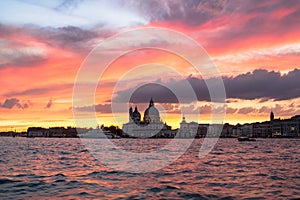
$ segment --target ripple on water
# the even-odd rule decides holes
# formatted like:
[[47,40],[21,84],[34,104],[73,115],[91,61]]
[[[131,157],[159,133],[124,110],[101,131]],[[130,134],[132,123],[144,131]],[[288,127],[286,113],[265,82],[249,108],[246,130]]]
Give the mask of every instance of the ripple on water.
[[0,179],[0,185],[5,184],[13,183],[20,182],[22,181],[9,179],[5,178],[1,178],[3,179]]
[[259,173],[257,174],[252,175],[254,176],[265,177],[269,175],[263,173]]
[[175,190],[180,190],[180,187],[171,185],[165,185],[161,187],[155,187],[148,189],[147,188],[147,192],[151,192],[156,193],[164,191]]
[[204,196],[197,193],[188,193],[180,192],[179,194],[178,192],[178,196],[181,198],[186,199],[193,199],[198,200],[200,199],[202,200],[209,199]]
[[274,175],[269,177],[273,180],[286,180],[284,178],[277,176]]

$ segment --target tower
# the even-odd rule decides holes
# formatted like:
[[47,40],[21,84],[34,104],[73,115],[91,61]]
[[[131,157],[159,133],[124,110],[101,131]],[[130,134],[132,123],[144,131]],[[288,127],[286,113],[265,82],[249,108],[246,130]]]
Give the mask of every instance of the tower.
[[151,99],[149,103],[149,107],[150,107],[154,106],[154,102],[152,98]]
[[274,114],[271,110],[270,117],[270,121],[273,121],[274,119]]
[[133,115],[132,113],[134,123],[139,124],[140,122],[141,116],[138,110],[137,106],[135,106],[135,111],[134,109]]
[[133,120],[133,112],[132,107],[130,107],[129,112],[129,122],[132,122]]

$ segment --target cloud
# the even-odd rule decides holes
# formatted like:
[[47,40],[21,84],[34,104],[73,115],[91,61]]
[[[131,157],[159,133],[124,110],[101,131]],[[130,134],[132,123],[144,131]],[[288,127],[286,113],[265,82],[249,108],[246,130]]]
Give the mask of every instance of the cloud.
[[261,97],[264,101],[267,99],[282,100],[286,100],[295,98],[300,97],[300,69],[295,69],[291,71],[286,74],[282,75],[279,72],[263,70],[256,70],[251,73],[242,74],[235,77],[234,78],[224,77],[223,78],[226,90],[226,94],[228,98],[248,99],[250,100],[257,99],[261,99]]
[[20,67],[35,66],[39,65],[43,63],[47,60],[47,58],[46,54],[39,49],[31,48],[25,48],[21,49],[17,49],[13,50],[3,49],[0,50],[0,68],[11,67]]
[[226,110],[227,115],[228,114],[232,114],[237,113],[235,112],[239,109],[235,108],[227,107]]
[[266,1],[259,1],[248,0],[239,2],[227,1],[226,8],[224,15],[211,20],[214,21],[218,21],[223,19],[224,23],[217,25],[219,24],[208,23],[212,25],[213,31],[209,32],[204,41],[210,50],[215,50],[224,54],[227,50],[229,52],[232,51],[239,52],[243,49],[249,49],[267,46],[275,46],[278,44],[282,45],[286,41],[291,42],[290,37],[296,37],[300,34],[299,21],[300,11],[299,13],[300,5],[298,1],[287,1],[281,0],[265,2]]
[[294,107],[290,107],[287,105],[285,105],[275,104],[275,106],[271,106],[253,107],[249,106],[238,109],[238,114],[243,114],[245,115],[252,114],[260,115],[265,114],[269,114],[272,110],[276,117],[276,118],[281,117],[288,117],[300,114],[300,109]]
[[62,27],[70,25],[75,26],[94,26],[98,24],[105,24],[109,26],[117,28],[126,26],[146,23],[146,21],[136,13],[122,7],[122,1],[84,1],[78,0],[52,1],[51,3],[42,1],[22,1],[12,0],[8,2],[0,1],[1,12],[0,17],[2,22],[19,25],[24,24],[32,24],[41,26]]
[[[280,100],[286,100],[300,97],[300,69],[295,69],[285,74],[280,74],[280,72],[270,71],[260,69],[252,72],[241,74],[235,77],[222,77],[224,84],[227,98],[251,100],[256,99],[262,99],[263,102],[271,99],[279,101]],[[177,103],[178,101],[175,94],[167,88],[176,88],[184,94],[185,93],[184,88],[182,88],[183,83],[187,80],[194,90],[198,101],[210,101],[209,93],[204,79],[193,77],[189,77],[185,80],[170,80],[165,83],[166,87],[163,87],[157,84],[147,84],[136,90],[131,97],[131,101],[137,103],[143,103],[148,102],[149,98],[152,97],[158,102],[165,103]],[[120,102],[125,100],[132,89],[119,91],[113,101]],[[185,97],[184,102],[189,103],[193,101],[189,96],[184,95]],[[211,78],[206,81],[213,83],[215,78]]]
[[256,109],[251,107],[243,107],[245,108],[240,108],[238,112],[240,114],[247,114],[255,112]]
[[111,104],[98,104],[90,106],[75,107],[71,109],[75,109],[76,111],[83,112],[90,112],[107,113],[112,113],[112,111]]
[[298,114],[298,115],[300,114],[300,110],[299,109],[291,108],[286,108],[285,106],[278,104],[276,104],[275,107],[273,107],[269,108],[269,113],[271,109],[274,112],[275,116],[281,117],[279,116],[293,116]]
[[37,95],[41,95],[46,94],[53,91],[63,90],[68,89],[68,90],[73,88],[73,84],[69,83],[71,84],[60,84],[50,85],[42,87],[28,89],[21,91],[15,91],[9,92],[3,95],[9,97],[16,96]]
[[227,1],[225,0],[193,0],[183,1],[161,0],[144,1],[142,0],[126,0],[125,7],[138,13],[142,16],[149,21],[180,21],[185,24],[192,26],[202,24],[213,18],[214,16],[222,14],[225,8]]
[[14,98],[9,98],[11,99],[7,99],[1,104],[0,102],[0,107],[4,108],[11,109],[16,106],[18,108],[23,109],[28,108],[28,104],[27,103],[21,104],[19,100],[20,99]]
[[269,111],[273,111],[275,115],[279,117],[282,116],[290,116],[299,115],[300,113],[300,109],[296,108],[297,107],[292,107],[284,105],[277,104],[274,106],[263,106],[255,110],[256,113],[260,114],[264,113],[267,114],[271,112]]
[[29,34],[30,34],[34,37],[39,39],[50,46],[54,46],[58,48],[66,49],[70,50],[74,52],[90,51],[95,45],[100,42],[98,40],[106,38],[112,35],[114,31],[106,29],[96,30],[89,30],[74,26],[64,26],[66,27],[53,28],[49,27],[41,28],[33,27],[29,30]]
[[[30,25],[22,26],[16,26],[0,24],[0,37],[4,37],[0,44],[1,45],[0,60],[4,59],[8,59],[11,57],[16,60],[15,64],[23,65],[27,64],[31,60],[27,61],[29,59],[33,60],[40,58],[42,62],[48,58],[46,49],[41,48],[42,45],[45,48],[52,47],[60,49],[66,49],[72,51],[70,52],[86,53],[90,51],[96,45],[102,40],[116,33],[116,30],[99,27],[96,29],[87,29],[80,27],[73,26],[57,27],[42,27]],[[16,38],[20,38],[17,41]],[[28,56],[27,60],[25,56]]]
[[[130,99],[131,104],[132,103],[148,103],[152,96],[155,100],[155,102],[166,103],[178,103],[178,101],[176,97],[173,92],[169,89],[163,86],[162,85],[149,83],[140,87],[136,90],[134,92]],[[114,101],[117,102],[123,102],[124,97],[123,99],[122,97],[126,96],[130,92],[127,90],[123,91],[119,91],[118,95]],[[163,95],[157,95],[159,94],[165,94]]]
[[51,108],[52,104],[53,106],[53,101],[50,99],[45,108]]

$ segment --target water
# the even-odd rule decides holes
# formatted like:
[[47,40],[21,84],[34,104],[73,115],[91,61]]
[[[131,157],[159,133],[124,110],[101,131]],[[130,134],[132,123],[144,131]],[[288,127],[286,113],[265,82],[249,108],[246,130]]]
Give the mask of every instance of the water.
[[[220,139],[211,153],[203,159],[198,158],[198,152],[203,140],[198,138],[186,153],[170,166],[154,172],[142,174],[137,174],[114,170],[104,165],[92,156],[79,139],[37,138],[0,138],[0,199],[53,199],[53,197],[60,199],[179,199],[293,199],[300,198],[300,140],[292,139],[262,139],[255,142],[239,142],[234,139]],[[169,142],[169,139],[120,139],[113,141],[120,147],[139,152],[142,146],[147,149],[154,149]]]

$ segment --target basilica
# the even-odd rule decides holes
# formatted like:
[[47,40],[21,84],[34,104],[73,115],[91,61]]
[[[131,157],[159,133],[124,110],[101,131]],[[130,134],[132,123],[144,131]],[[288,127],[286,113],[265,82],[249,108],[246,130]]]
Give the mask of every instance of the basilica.
[[125,124],[124,123],[122,128],[124,132],[131,136],[136,137],[140,137],[144,138],[149,137],[153,137],[159,133],[164,129],[166,128],[166,124],[163,123],[160,118],[159,111],[155,108],[153,99],[151,97],[148,108],[146,109],[144,113],[143,120],[141,120],[141,115],[136,105],[134,110],[134,112],[131,106],[129,109],[129,122]]

